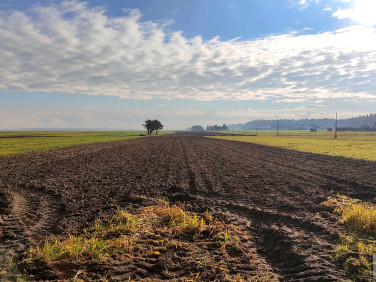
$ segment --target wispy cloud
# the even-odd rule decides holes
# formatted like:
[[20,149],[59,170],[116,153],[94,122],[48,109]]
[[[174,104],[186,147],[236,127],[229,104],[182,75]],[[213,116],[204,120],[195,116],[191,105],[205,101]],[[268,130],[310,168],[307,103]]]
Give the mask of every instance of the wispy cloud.
[[305,9],[306,8],[311,4],[313,3],[317,4],[321,2],[321,0],[294,0],[293,4],[297,6],[301,6],[300,7]]
[[[241,118],[250,120],[265,119],[278,119],[282,118],[287,119],[297,119],[309,117],[315,118],[319,118],[323,116],[323,111],[319,111],[316,109],[321,107],[321,105],[308,104],[302,106],[294,107],[290,107],[282,109],[266,109],[250,108],[239,110],[233,111],[229,111],[217,112],[217,116],[226,116],[234,118]],[[325,114],[329,114],[326,111]]]
[[249,41],[222,41],[217,38],[204,42],[201,37],[187,38],[180,32],[167,33],[162,24],[142,21],[140,13],[136,10],[128,11],[123,17],[109,18],[103,8],[89,8],[84,2],[66,1],[52,6],[39,6],[28,12],[17,11],[0,13],[0,91],[37,91],[112,95],[124,98],[146,99],[161,98],[169,99],[184,98],[199,100],[227,99],[232,100],[265,100],[278,94],[281,100],[338,97],[358,97],[371,98],[376,96],[376,31],[373,27],[354,26],[340,30],[313,35],[305,35],[294,33],[268,37]]

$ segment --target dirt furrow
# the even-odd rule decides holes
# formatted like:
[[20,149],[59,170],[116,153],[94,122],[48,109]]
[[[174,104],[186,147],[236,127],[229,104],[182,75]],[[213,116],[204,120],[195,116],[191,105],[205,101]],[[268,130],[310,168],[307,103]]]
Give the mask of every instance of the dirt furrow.
[[[233,141],[229,141],[210,139],[213,145],[221,147],[225,150],[231,150],[237,153],[240,157],[245,155],[253,160],[257,164],[274,171],[282,171],[285,177],[289,177],[296,178],[296,171],[299,171],[299,176],[311,183],[320,183],[320,188],[344,190],[351,188],[352,196],[364,200],[368,200],[376,196],[375,186],[376,176],[368,173],[364,168],[368,166],[374,167],[375,162],[358,160],[341,157],[334,157],[283,149],[280,148],[249,143],[244,143]],[[311,180],[315,177],[315,181]]]

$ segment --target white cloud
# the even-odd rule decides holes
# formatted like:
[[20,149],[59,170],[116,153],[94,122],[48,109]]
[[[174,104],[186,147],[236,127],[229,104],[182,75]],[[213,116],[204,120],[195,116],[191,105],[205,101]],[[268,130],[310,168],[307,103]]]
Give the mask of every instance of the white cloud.
[[350,9],[339,9],[333,13],[332,16],[337,18],[339,19],[352,18],[354,13],[354,11]]
[[338,97],[375,97],[376,79],[376,29],[369,27],[355,26],[333,32],[311,35],[287,34],[246,41],[221,41],[217,38],[204,42],[201,37],[187,38],[179,32],[167,33],[161,25],[151,22],[141,22],[141,16],[137,10],[128,11],[123,17],[109,18],[102,8],[89,8],[85,3],[66,1],[61,4],[44,7],[40,6],[29,12],[0,13],[0,91],[29,91],[58,92],[113,95],[124,98],[148,99],[157,98],[186,98],[200,100],[227,99],[236,100],[264,100],[279,94],[281,100]]
[[321,2],[321,0],[294,0],[293,4],[299,6],[303,8],[307,8],[309,5],[313,3],[317,4]]
[[375,26],[376,24],[376,19],[375,15],[376,7],[376,1],[374,0],[357,0],[351,9],[339,9],[332,14],[333,17],[337,17],[339,19],[343,19],[348,18],[358,23],[362,24],[366,26]]

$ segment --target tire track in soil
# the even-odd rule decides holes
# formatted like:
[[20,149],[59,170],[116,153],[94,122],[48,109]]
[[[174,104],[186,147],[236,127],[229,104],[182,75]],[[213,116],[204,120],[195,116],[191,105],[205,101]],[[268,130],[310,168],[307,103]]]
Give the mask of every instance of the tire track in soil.
[[[296,280],[309,278],[313,280],[332,279],[336,280],[340,276],[336,267],[332,262],[329,255],[332,247],[330,242],[336,235],[327,230],[326,226],[312,222],[312,221],[294,217],[287,214],[283,214],[248,206],[250,203],[243,201],[230,201],[221,199],[209,201],[208,205],[214,207],[215,213],[223,216],[227,222],[237,225],[242,225],[246,222],[249,232],[256,242],[259,253],[264,256],[267,262],[273,266],[275,272],[281,275],[284,280]],[[308,249],[307,255],[303,252]],[[315,240],[315,238],[320,238],[320,240]]]
[[23,228],[29,240],[34,243],[37,243],[45,239],[47,235],[60,233],[64,230],[64,226],[61,225],[60,220],[64,215],[64,206],[58,199],[58,197],[51,192],[47,192],[32,186],[19,185],[15,188],[7,190],[12,200],[11,199],[12,212],[18,220]]
[[10,268],[7,260],[8,256],[7,253],[7,249],[5,245],[6,233],[5,235],[2,227],[4,223],[4,220],[7,220],[6,216],[8,212],[8,207],[6,199],[4,194],[0,189],[0,281],[8,281],[15,280],[17,279]]
[[[215,213],[223,216],[227,222],[235,222],[241,225],[251,225],[250,232],[253,237],[257,239],[259,252],[264,255],[268,262],[274,267],[275,271],[284,277],[284,279],[294,280],[299,279],[334,279],[343,276],[332,262],[329,255],[333,242],[338,237],[327,226],[314,223],[316,218],[304,219],[277,211],[269,211],[265,209],[251,209],[247,206],[251,203],[248,201],[240,200],[235,198],[230,202],[224,198],[218,201],[211,199],[206,205],[216,212]],[[205,145],[206,150],[210,150],[213,158],[220,161],[220,156],[214,156],[219,150],[212,150]],[[197,182],[190,187],[200,186],[202,182],[196,177],[190,180]],[[191,153],[189,162],[196,163],[197,155]],[[197,206],[199,207],[206,201],[203,197],[198,201]],[[313,188],[310,182],[300,182],[299,185],[303,188],[302,183]],[[308,247],[310,250],[309,254],[303,254]],[[228,188],[224,190],[230,193],[231,189]],[[291,171],[286,175],[295,175]],[[197,188],[194,188],[192,192],[197,192]],[[312,240],[312,238],[321,238],[318,240]],[[227,167],[225,171],[232,170]],[[190,143],[191,148],[195,146]],[[195,166],[200,169],[201,166]],[[224,161],[222,165],[226,164]]]
[[[227,223],[236,226],[246,227],[248,235],[242,234],[242,243],[245,237],[253,241],[250,245],[249,249],[255,249],[260,257],[257,258],[259,264],[264,266],[265,271],[276,273],[274,278],[280,280],[299,281],[307,279],[311,280],[327,280],[334,281],[339,280],[344,281],[346,279],[332,262],[329,255],[333,246],[328,241],[320,239],[316,242],[312,243],[311,239],[316,237],[331,236],[333,235],[322,226],[309,221],[305,222],[287,215],[282,215],[258,209],[251,209],[247,207],[241,202],[237,204],[220,198],[205,199],[199,196],[196,200],[187,200],[186,204],[191,205],[195,211],[203,211],[203,207],[205,207]],[[310,226],[309,231],[303,230],[300,225],[304,223]],[[305,255],[303,251],[309,248],[309,253]],[[322,253],[324,249],[326,252]]]
[[26,269],[31,278],[36,280],[43,279],[56,279],[57,277],[51,269],[42,262],[31,266],[22,261],[21,255],[27,251],[31,244],[37,244],[49,235],[60,233],[63,229],[59,221],[62,217],[64,212],[64,207],[51,192],[45,192],[40,189],[31,186],[19,185],[18,186],[4,190],[3,198],[8,199],[7,209],[1,217],[0,228],[2,235],[0,242],[3,246],[4,250],[4,257],[8,257],[18,263],[18,270],[12,270],[19,275],[21,270]]
[[[342,229],[337,223],[337,217],[318,205],[330,195],[330,189],[352,196],[376,195],[376,176],[370,173],[376,169],[376,163],[304,153],[259,145],[189,136],[174,135],[79,146],[46,152],[0,158],[0,181],[2,187],[16,187],[3,190],[7,193],[7,208],[0,227],[8,236],[7,251],[18,255],[31,242],[43,239],[46,233],[65,233],[79,232],[99,215],[104,218],[112,213],[115,205],[132,208],[140,203],[131,198],[131,193],[153,197],[167,196],[172,202],[185,202],[187,208],[201,212],[207,209],[227,222],[240,226],[244,231],[241,240],[249,244],[249,251],[256,264],[252,271],[247,263],[238,262],[237,269],[246,276],[273,270],[279,280],[347,280],[330,259],[331,248]],[[133,264],[121,262],[99,267],[94,265],[90,268],[93,273],[106,273],[114,279],[126,279],[130,276],[142,278],[153,277],[166,280],[169,276],[158,270],[164,267],[163,261],[155,260]],[[67,230],[58,229],[59,225],[66,223]],[[177,268],[175,273],[183,273]]]

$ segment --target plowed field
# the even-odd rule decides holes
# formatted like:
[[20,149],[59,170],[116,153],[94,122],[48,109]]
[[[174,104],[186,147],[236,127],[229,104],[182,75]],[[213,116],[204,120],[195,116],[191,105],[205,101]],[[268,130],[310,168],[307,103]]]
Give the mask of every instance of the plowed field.
[[[200,136],[173,135],[79,146],[57,150],[0,158],[0,250],[12,256],[16,262],[21,260],[22,254],[30,245],[44,239],[46,235],[76,233],[91,225],[98,216],[104,218],[113,212],[115,206],[126,207],[135,207],[146,204],[134,195],[142,195],[146,198],[163,197],[173,202],[185,202],[186,209],[197,212],[208,210],[216,217],[241,228],[244,232],[240,239],[247,247],[247,260],[242,256],[234,257],[228,270],[228,274],[239,274],[245,278],[271,272],[276,280],[347,279],[331,259],[332,249],[342,228],[338,223],[338,217],[320,205],[333,191],[364,200],[375,199],[376,193],[376,162],[370,162],[312,154],[253,144],[211,139]],[[89,264],[84,266],[87,273],[114,280],[142,279],[146,278],[165,279],[188,277],[195,270],[190,261],[176,253],[167,258],[163,256],[143,261],[120,261],[109,264]],[[66,278],[67,273],[77,272],[82,266],[72,265],[56,268],[41,263],[24,269],[35,279],[53,279]],[[223,270],[207,272],[203,280],[223,279]]]

